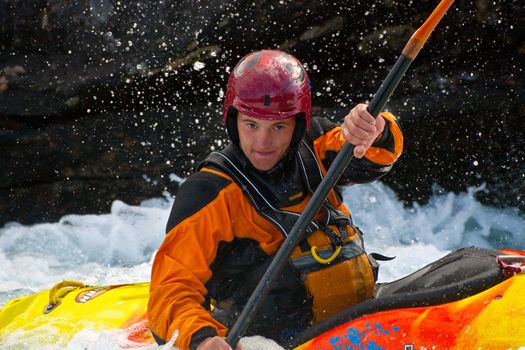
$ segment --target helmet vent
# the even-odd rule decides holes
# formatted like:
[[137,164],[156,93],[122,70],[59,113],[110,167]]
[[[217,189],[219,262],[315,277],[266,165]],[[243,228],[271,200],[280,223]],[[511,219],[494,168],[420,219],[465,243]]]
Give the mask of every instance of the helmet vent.
[[265,95],[264,98],[264,104],[265,106],[269,106],[270,104],[270,97],[269,95]]

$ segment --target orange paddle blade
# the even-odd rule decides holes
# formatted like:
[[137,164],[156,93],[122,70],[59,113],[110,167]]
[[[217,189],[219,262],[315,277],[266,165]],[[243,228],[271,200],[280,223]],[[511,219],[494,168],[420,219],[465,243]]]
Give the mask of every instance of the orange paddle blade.
[[416,57],[422,47],[430,35],[454,1],[455,0],[442,0],[427,19],[420,27],[412,36],[408,42],[403,50],[403,55],[412,60]]

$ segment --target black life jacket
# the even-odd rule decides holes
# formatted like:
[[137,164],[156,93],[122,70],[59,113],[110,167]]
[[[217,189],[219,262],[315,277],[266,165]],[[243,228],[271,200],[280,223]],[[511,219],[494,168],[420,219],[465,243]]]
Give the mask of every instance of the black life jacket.
[[[277,189],[264,175],[260,175],[251,165],[242,152],[237,146],[230,144],[222,150],[213,152],[200,164],[199,169],[210,165],[214,166],[231,177],[243,191],[257,211],[274,225],[282,234],[286,238],[291,231],[300,214],[280,209],[278,202],[283,202],[282,198],[272,198]],[[298,199],[299,203],[305,195],[313,193],[321,182],[323,177],[322,172],[314,153],[310,146],[303,140],[296,151],[286,160],[286,174],[289,179],[288,186],[301,184],[300,188],[294,188],[295,192],[303,191],[303,197]],[[325,228],[329,225],[336,225],[343,232],[347,232],[342,229],[346,226],[353,226],[351,218],[336,208],[326,200],[321,207],[325,211],[324,222],[312,220],[307,227],[305,237],[314,232]],[[300,245],[302,251],[309,251],[310,247],[307,241],[303,240]],[[283,193],[289,196],[295,193]]]
[[[310,288],[305,294],[305,282],[308,275],[320,270],[328,271],[330,266],[334,266],[366,254],[364,250],[360,232],[353,224],[351,218],[326,200],[321,207],[325,214],[322,222],[313,220],[308,225],[305,236],[299,246],[303,254],[291,258],[290,263],[283,271],[281,280],[273,287],[261,309],[263,310],[251,327],[254,334],[262,334],[276,340],[280,337],[273,334],[277,322],[279,328],[288,328],[293,324],[305,326],[310,320],[312,315],[310,295],[315,295]],[[322,181],[323,175],[314,152],[309,144],[303,140],[295,152],[289,154],[277,166],[285,167],[276,171],[278,181],[273,181],[271,174],[258,172],[251,164],[239,147],[231,144],[221,151],[212,152],[199,166],[199,170],[206,166],[220,171],[230,176],[243,191],[259,214],[271,222],[286,239],[301,214],[280,209],[287,206],[300,203],[308,195],[313,193]],[[218,306],[212,315],[222,323],[231,326],[267,268],[271,259],[261,259],[260,263],[251,263],[250,273],[233,276],[237,279],[242,276],[242,281],[220,277],[235,269],[229,267],[226,259],[211,266],[215,277],[206,284],[209,292],[208,298],[217,298]],[[335,258],[329,265],[321,263],[310,254],[311,247],[306,237],[317,231],[323,231],[334,244],[333,237],[339,240],[338,245],[341,249]],[[223,245],[219,249],[239,245],[243,251],[250,248],[251,243],[239,240]],[[319,250],[320,258],[326,259],[334,253],[332,249]],[[351,226],[358,235],[356,239],[348,238],[347,227]],[[339,234],[329,235],[330,226],[338,228]],[[259,259],[257,254],[250,254],[252,259]],[[297,203],[290,203],[289,198],[295,198]],[[278,178],[279,174],[287,178]],[[240,261],[238,256],[234,262]],[[270,319],[273,323],[267,324]]]

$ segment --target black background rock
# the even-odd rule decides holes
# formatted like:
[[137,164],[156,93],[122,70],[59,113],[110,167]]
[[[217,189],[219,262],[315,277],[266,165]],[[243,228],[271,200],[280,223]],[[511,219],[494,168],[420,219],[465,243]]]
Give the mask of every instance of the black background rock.
[[[339,120],[353,104],[371,99],[411,34],[430,13],[438,1],[228,1],[166,1],[131,3],[113,0],[41,1],[18,0],[0,2],[0,224],[13,220],[25,223],[53,221],[68,213],[107,213],[113,200],[119,199],[132,204],[163,194],[164,190],[176,195],[177,183],[169,179],[171,174],[186,177],[211,149],[220,147],[227,141],[221,124],[222,98],[230,69],[241,56],[256,49],[279,47],[297,56],[308,68],[314,92],[314,114]],[[434,191],[464,191],[470,186],[485,186],[475,196],[484,203],[525,210],[524,65],[523,4],[519,1],[476,1],[456,1],[412,66],[387,106],[400,118],[405,133],[406,151],[392,173],[383,180],[407,203],[426,201]]]

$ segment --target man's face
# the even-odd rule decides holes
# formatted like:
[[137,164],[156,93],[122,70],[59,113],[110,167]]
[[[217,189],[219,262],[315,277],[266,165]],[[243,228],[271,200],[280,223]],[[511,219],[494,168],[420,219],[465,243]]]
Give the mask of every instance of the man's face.
[[241,149],[254,167],[261,171],[267,171],[273,168],[285,155],[290,145],[295,127],[296,123],[296,116],[283,120],[264,120],[250,117],[239,112],[237,119],[237,125]]

